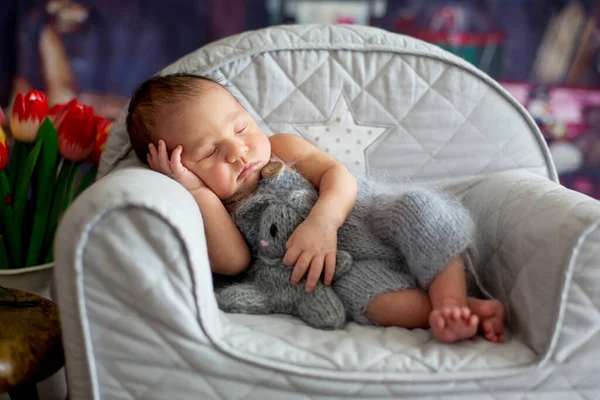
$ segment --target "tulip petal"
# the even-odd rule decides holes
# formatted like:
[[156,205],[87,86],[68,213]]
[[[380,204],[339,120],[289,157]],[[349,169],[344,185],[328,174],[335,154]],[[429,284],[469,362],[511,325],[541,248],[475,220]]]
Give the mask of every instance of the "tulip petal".
[[65,106],[64,115],[58,127],[59,145],[59,150],[62,157],[74,161],[82,161],[90,154],[94,145],[96,134],[96,119],[93,114],[93,108],[79,103],[74,99]]
[[14,102],[13,105],[11,116],[11,120],[14,119],[18,120],[24,118],[25,116],[26,108],[25,103],[25,99],[21,92],[18,92]]
[[14,138],[19,141],[26,142],[34,142],[41,121],[48,115],[48,103],[44,93],[37,91],[29,91],[25,97],[20,93],[17,94],[12,111],[10,123],[11,131]]
[[27,105],[27,110],[26,114],[28,118],[37,121],[38,125],[47,115],[48,117],[49,108],[47,98],[43,92],[33,90],[28,93],[26,97]]
[[86,162],[97,167],[99,164],[102,152],[104,148],[111,128],[114,122],[112,121],[100,116],[97,116],[96,132],[96,136],[94,144],[91,152],[89,156],[87,157]]
[[1,126],[0,127],[0,171],[4,170],[4,169],[7,165],[9,160],[8,141],[5,133]]

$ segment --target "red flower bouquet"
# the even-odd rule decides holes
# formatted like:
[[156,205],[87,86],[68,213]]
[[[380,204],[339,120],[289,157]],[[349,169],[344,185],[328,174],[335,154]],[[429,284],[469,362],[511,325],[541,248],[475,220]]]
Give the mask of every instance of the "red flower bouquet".
[[113,122],[94,114],[93,109],[74,100],[49,109],[46,97],[41,91],[31,91],[24,96],[20,92],[16,97],[10,118],[11,142],[2,127],[6,121],[0,109],[0,269],[27,267],[53,261],[52,244],[60,215],[70,205],[74,198],[93,182],[102,150]]

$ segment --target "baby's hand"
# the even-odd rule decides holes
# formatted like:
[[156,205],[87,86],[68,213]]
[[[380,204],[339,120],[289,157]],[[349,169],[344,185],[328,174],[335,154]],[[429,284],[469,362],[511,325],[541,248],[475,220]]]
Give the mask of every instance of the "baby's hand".
[[312,292],[324,269],[324,282],[327,286],[331,283],[335,272],[336,262],[337,240],[337,228],[330,224],[314,220],[309,217],[301,224],[295,230],[286,243],[287,249],[283,262],[286,266],[294,266],[291,278],[291,283],[295,285],[300,282],[309,268],[306,285],[306,290]]
[[161,138],[158,143],[158,150],[154,144],[149,144],[149,153],[147,156],[148,163],[151,169],[170,177],[175,180],[183,186],[189,191],[191,191],[205,186],[204,182],[196,175],[185,167],[182,165],[181,160],[182,146],[177,146],[173,151],[169,160],[166,144]]

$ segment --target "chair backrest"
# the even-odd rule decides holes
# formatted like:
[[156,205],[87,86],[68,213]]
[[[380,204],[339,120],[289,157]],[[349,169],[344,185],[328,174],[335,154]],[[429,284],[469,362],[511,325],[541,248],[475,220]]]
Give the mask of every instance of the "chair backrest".
[[[371,27],[342,25],[284,25],[235,35],[207,45],[166,67],[160,74],[183,72],[198,74],[218,81],[231,91],[257,120],[267,134],[285,132],[298,134],[335,156],[352,170],[394,181],[433,181],[460,178],[512,169],[525,169],[558,180],[544,139],[529,114],[495,81],[465,61],[437,47],[415,39]],[[131,149],[124,125],[125,110],[115,125],[103,154],[99,177],[118,167],[139,163]]]

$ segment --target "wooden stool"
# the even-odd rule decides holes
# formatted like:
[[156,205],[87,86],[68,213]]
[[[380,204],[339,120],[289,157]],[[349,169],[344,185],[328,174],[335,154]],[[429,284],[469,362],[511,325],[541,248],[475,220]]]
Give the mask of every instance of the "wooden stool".
[[38,400],[36,383],[49,377],[61,369],[64,363],[64,357],[61,339],[61,333],[57,308],[54,303],[42,297],[15,289],[7,289],[0,287],[0,393],[8,392],[12,400]]

